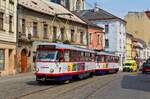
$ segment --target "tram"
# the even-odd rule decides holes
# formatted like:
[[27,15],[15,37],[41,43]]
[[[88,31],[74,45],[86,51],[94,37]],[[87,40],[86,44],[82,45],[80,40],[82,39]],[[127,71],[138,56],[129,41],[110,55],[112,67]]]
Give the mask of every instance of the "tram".
[[117,56],[117,55],[104,52],[97,52],[96,57],[97,66],[95,70],[95,74],[102,74],[115,73],[119,71],[119,56]]
[[38,44],[37,49],[35,67],[36,71],[35,76],[36,74],[36,80],[39,82],[49,80],[60,81],[64,81],[76,78],[82,79],[87,77],[91,75],[95,72],[96,65],[95,60],[96,62],[96,52],[92,50],[83,48],[77,47],[70,45],[59,43],[40,43],[42,44]]

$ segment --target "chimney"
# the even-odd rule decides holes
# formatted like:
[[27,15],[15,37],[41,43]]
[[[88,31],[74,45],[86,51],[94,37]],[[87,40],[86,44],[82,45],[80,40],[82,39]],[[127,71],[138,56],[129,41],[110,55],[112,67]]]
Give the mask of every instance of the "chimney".
[[97,1],[96,3],[95,1],[94,12],[98,12],[99,10]]

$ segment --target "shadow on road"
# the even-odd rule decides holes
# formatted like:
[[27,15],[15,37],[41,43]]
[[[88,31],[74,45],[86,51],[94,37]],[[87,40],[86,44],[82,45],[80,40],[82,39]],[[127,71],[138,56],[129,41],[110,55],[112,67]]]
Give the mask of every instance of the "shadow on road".
[[137,74],[125,75],[122,80],[121,86],[123,87],[121,88],[128,89],[136,90],[150,92],[150,74],[139,74],[141,73]]
[[40,86],[45,86],[54,85],[58,85],[58,83],[54,82],[47,81],[45,82],[39,83],[36,81],[30,81],[26,82],[27,85]]

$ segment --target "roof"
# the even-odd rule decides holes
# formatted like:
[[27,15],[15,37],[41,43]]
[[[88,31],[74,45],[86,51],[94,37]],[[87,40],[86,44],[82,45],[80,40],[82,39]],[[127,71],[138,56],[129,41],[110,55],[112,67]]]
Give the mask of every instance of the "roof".
[[126,36],[129,37],[133,38],[133,35],[129,33],[126,33]]
[[76,11],[72,11],[72,13],[73,13],[77,16],[79,17],[83,20],[88,24],[88,26],[97,28],[101,29],[105,29],[101,27],[94,23],[83,17],[77,12]]
[[97,52],[97,54],[101,55],[114,56],[118,56],[118,55],[107,52]]
[[19,0],[18,4],[22,6],[32,10],[35,11],[42,13],[48,14],[49,15],[53,15],[53,16],[57,14],[59,14],[66,13],[71,15],[72,16],[67,15],[63,15],[59,16],[61,18],[68,19],[72,21],[78,22],[84,24],[86,24],[86,22],[85,22],[81,19],[68,10],[62,6],[58,4],[51,2],[50,2],[47,0]]
[[141,39],[137,38],[133,38],[133,41],[138,43],[133,44],[135,45],[134,46],[143,48],[144,47],[145,48],[147,46],[145,41],[144,41]]
[[39,46],[40,45],[47,45],[51,46],[52,45],[56,46],[56,48],[60,48],[69,49],[81,51],[90,52],[95,53],[95,51],[90,49],[78,47],[71,45],[60,43],[40,43],[36,44]]
[[90,20],[107,20],[114,19],[118,19],[124,22],[126,22],[126,21],[108,12],[102,9],[98,8],[94,8],[94,9],[85,10],[81,10],[77,12],[75,12],[83,18]]

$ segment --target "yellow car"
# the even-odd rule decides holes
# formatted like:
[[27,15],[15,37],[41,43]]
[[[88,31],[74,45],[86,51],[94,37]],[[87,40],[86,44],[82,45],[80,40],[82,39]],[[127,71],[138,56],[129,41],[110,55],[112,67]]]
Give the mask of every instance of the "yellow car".
[[130,72],[136,72],[137,70],[137,64],[135,60],[126,60],[125,64],[123,66],[123,72],[127,71]]

